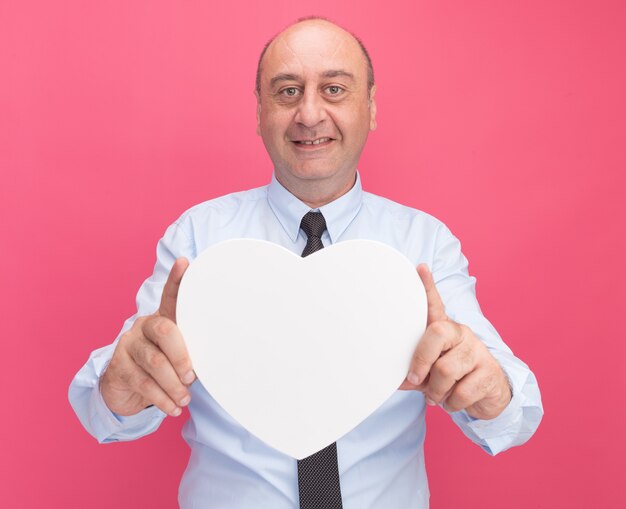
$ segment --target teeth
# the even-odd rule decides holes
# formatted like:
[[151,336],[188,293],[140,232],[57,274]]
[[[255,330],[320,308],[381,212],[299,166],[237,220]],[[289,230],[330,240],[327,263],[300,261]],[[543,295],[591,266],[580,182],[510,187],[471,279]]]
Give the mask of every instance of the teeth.
[[317,145],[321,143],[326,142],[330,140],[330,138],[320,138],[312,141],[304,140],[299,142],[299,143],[307,145]]

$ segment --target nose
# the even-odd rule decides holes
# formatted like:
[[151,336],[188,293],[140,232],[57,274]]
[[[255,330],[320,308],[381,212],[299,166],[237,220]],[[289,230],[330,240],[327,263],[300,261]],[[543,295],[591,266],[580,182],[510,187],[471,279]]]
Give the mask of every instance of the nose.
[[316,126],[326,119],[327,115],[324,101],[315,89],[306,89],[298,107],[295,118],[295,121],[303,126],[311,128]]

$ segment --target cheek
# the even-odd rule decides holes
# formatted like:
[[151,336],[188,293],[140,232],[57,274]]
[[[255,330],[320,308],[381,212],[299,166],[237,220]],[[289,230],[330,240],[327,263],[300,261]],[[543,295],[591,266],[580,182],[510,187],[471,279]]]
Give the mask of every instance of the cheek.
[[369,117],[363,118],[358,122],[353,122],[349,125],[345,124],[344,136],[348,137],[351,145],[362,145],[365,141],[369,132],[370,122]]
[[332,115],[336,125],[341,130],[347,135],[349,134],[360,137],[361,133],[370,131],[369,130],[371,118],[371,111],[367,106],[361,103],[358,105],[350,105],[353,107],[344,109],[341,111],[335,111]]
[[291,111],[286,109],[273,106],[266,107],[264,106],[261,111],[260,120],[262,125],[275,129],[286,128],[289,124],[293,115]]

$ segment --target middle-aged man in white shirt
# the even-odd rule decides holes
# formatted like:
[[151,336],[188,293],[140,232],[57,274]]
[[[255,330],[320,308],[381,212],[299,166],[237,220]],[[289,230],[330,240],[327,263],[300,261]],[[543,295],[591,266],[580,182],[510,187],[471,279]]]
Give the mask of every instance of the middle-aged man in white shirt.
[[182,433],[191,447],[191,459],[181,482],[179,501],[183,508],[293,508],[299,505],[298,463],[268,446],[239,426],[195,380],[193,367],[176,322],[177,289],[189,262],[203,249],[222,240],[238,237],[266,239],[300,254],[308,241],[300,222],[310,211],[321,212],[327,225],[321,239],[324,245],[355,238],[379,240],[399,250],[414,262],[428,294],[428,328],[416,348],[406,380],[393,397],[356,428],[336,442],[336,459],[342,496],[336,508],[427,508],[429,495],[423,455],[425,404],[442,405],[469,438],[492,455],[526,441],[535,431],[543,414],[537,382],[527,366],[513,355],[481,313],[459,242],[442,223],[429,215],[362,191],[357,164],[370,130],[376,129],[375,83],[371,61],[361,41],[335,24],[316,18],[296,22],[269,42],[260,58],[257,79],[257,129],[274,164],[274,176],[268,186],[215,199],[189,209],[169,228],[159,243],[154,273],[139,289],[137,314],[128,319],[115,343],[95,351],[70,386],[70,399],[83,425],[101,442],[132,440],[155,430],[166,415],[177,417],[188,404],[191,416]]

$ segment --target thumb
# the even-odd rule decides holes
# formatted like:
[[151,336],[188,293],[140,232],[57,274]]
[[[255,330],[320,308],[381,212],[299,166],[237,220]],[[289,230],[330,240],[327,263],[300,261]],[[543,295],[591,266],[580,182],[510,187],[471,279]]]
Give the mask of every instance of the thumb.
[[183,276],[189,265],[189,261],[185,257],[181,257],[176,260],[171,269],[163,290],[158,314],[176,322],[176,305],[179,288]]
[[437,289],[431,272],[426,264],[421,264],[417,266],[417,271],[424,286],[426,292],[428,309],[427,324],[437,321],[448,320],[448,317],[445,311],[445,307]]

